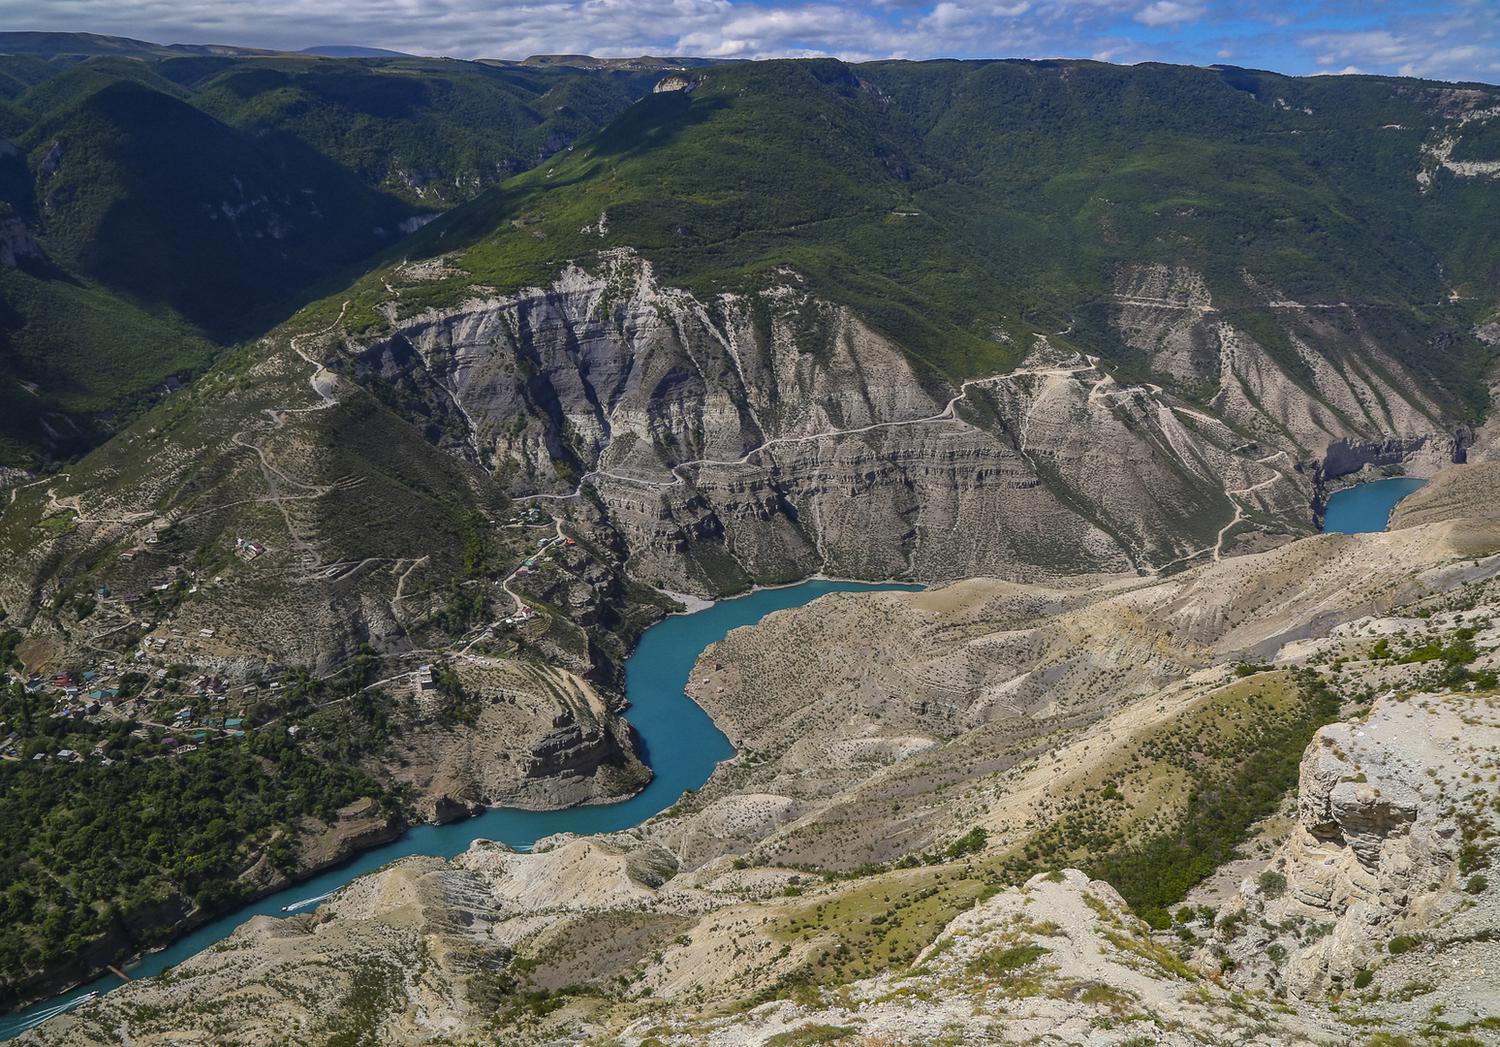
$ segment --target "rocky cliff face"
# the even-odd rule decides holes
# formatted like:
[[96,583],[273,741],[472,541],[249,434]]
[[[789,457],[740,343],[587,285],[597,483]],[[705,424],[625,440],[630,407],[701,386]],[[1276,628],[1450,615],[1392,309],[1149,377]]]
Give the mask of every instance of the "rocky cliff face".
[[[1150,371],[1179,388],[1204,390],[1207,408],[1217,417],[1335,478],[1369,464],[1397,464],[1417,455],[1429,470],[1455,459],[1455,427],[1444,425],[1442,409],[1411,378],[1382,338],[1395,338],[1359,306],[1346,303],[1301,303],[1260,285],[1248,274],[1241,274],[1247,288],[1276,318],[1259,340],[1231,313],[1222,312],[1214,303],[1201,274],[1185,266],[1135,265],[1123,267],[1117,277],[1112,319],[1126,345],[1137,352]],[[1277,342],[1276,352],[1261,342],[1270,336]]]
[[[1451,426],[1354,315],[1281,301],[1294,358],[1281,361],[1216,312],[1199,274],[1183,268],[1137,267],[1121,273],[1111,319],[1124,343],[1176,388],[1118,382],[1098,360],[1069,349],[1067,332],[1037,337],[1020,366],[955,386],[915,369],[908,355],[849,310],[813,296],[790,269],[760,293],[701,299],[657,281],[648,263],[619,249],[562,272],[550,286],[507,297],[477,297],[455,308],[401,316],[399,296],[388,305],[391,334],[352,347],[358,374],[427,425],[428,437],[563,506],[581,485],[598,494],[606,520],[622,536],[637,574],[677,589],[709,593],[812,573],[929,578],[1141,568],[1220,553],[1239,538],[1307,526],[1318,481],[1374,461],[1439,463],[1456,453]],[[446,269],[425,263],[397,271],[409,286]]]
[[[1489,884],[1500,798],[1493,779],[1500,738],[1500,711],[1493,695],[1399,691],[1379,697],[1365,716],[1321,729],[1302,761],[1295,826],[1261,875],[1245,883],[1239,896],[1218,915],[1217,940],[1204,954],[1205,962],[1230,970],[1232,980],[1306,999],[1345,995],[1364,1009],[1383,1010],[1379,998],[1417,1000],[1423,1010],[1439,1003],[1447,1021],[1460,1025],[1489,1018],[1494,1001],[1500,998],[1500,971],[1493,970],[1489,943],[1500,931],[1500,894]],[[1496,634],[1479,637],[1479,649],[1491,651],[1475,664],[1500,664],[1492,649]],[[1435,970],[1463,970],[1462,978],[1433,978]],[[1366,635],[1389,632],[1375,621],[1365,626]],[[1434,625],[1456,627],[1452,616]]]
[[472,723],[439,720],[440,696],[418,690],[413,695],[420,727],[405,734],[386,763],[396,781],[410,785],[416,794],[418,812],[427,820],[443,822],[490,805],[541,809],[612,800],[635,791],[650,780],[650,770],[638,759],[626,725],[591,683],[577,675],[549,666],[472,656],[457,670],[475,706]]

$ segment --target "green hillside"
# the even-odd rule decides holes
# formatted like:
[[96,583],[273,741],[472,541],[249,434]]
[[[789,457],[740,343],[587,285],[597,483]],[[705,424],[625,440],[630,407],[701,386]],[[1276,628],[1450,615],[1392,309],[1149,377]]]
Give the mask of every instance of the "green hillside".
[[0,272],[0,405],[0,466],[72,456],[94,445],[168,379],[200,371],[223,347],[259,335],[308,301],[337,290],[420,221],[521,171],[611,118],[658,80],[660,70],[503,65],[409,58],[341,59],[213,47],[170,47],[90,34],[0,33],[0,217],[22,221],[40,253]]
[[289,136],[335,160],[366,182],[416,205],[438,207],[470,199],[484,189],[526,169],[612,118],[660,79],[660,71],[501,66],[440,59],[388,58],[337,61],[295,57],[252,62],[183,58],[161,64],[161,74],[192,89],[194,103],[229,124],[261,137],[271,133]]
[[[844,64],[830,60],[688,65],[689,91],[649,93],[672,66],[656,58],[599,62],[565,55],[512,64],[403,57],[345,58],[161,47],[113,38],[0,34],[0,127],[17,151],[0,159],[0,199],[27,223],[46,261],[8,279],[0,369],[41,391],[25,401],[32,411],[63,411],[85,445],[145,391],[343,286],[401,241],[402,256],[465,250],[466,277],[408,301],[452,299],[474,280],[507,288],[547,279],[564,261],[617,245],[641,250],[665,280],[702,291],[760,286],[773,268],[790,265],[897,339],[933,371],[959,378],[1008,362],[1034,331],[1071,328],[1080,344],[1128,369],[1134,363],[1106,322],[1106,297],[1121,266],[1158,261],[1203,272],[1217,306],[1294,364],[1287,331],[1264,311],[1267,298],[1360,304],[1442,403],[1469,417],[1483,412],[1486,351],[1468,335],[1500,275],[1500,246],[1487,234],[1500,220],[1492,179],[1457,177],[1423,151],[1440,133],[1453,136],[1455,159],[1483,159],[1494,153],[1490,121],[1459,122],[1495,91],[1371,77],[1290,78],[1245,70],[1021,61]],[[86,315],[105,300],[121,319],[122,346],[80,329],[64,353],[39,333],[61,325],[39,307]],[[4,461],[70,454],[73,443],[41,432],[30,415],[7,428]],[[458,211],[409,240],[401,231],[458,204]]]
[[[1480,376],[1489,356],[1467,333],[1500,272],[1500,246],[1479,232],[1500,223],[1500,198],[1489,179],[1463,179],[1438,170],[1430,192],[1418,184],[1426,137],[1449,122],[1444,87],[1378,78],[1295,79],[1240,70],[1066,62],[896,62],[854,66],[822,59],[721,66],[695,71],[693,89],[649,96],[567,154],[434,223],[403,249],[409,255],[463,250],[461,265],[479,282],[509,288],[545,279],[565,261],[611,245],[638,248],[668,282],[704,291],[755,286],[774,267],[792,264],[831,297],[852,304],[932,365],[955,377],[980,372],[1007,354],[991,335],[1076,325],[1078,337],[1108,358],[1124,355],[1103,323],[1102,301],[1122,263],[1160,262],[1193,266],[1204,273],[1217,304],[1253,328],[1266,300],[1249,283],[1302,303],[1349,302],[1380,311],[1409,364],[1431,379],[1436,395],[1472,414],[1485,407]],[[434,288],[426,301],[460,294],[465,278]],[[605,237],[586,228],[608,214]]]

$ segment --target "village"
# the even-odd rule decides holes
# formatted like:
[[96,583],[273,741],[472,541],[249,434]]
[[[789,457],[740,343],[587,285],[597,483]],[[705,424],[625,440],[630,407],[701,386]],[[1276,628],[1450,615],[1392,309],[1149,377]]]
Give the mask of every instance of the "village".
[[[168,563],[157,580],[137,590],[116,591],[103,584],[73,603],[82,605],[91,636],[58,667],[11,668],[0,680],[0,695],[13,691],[21,701],[0,706],[0,760],[66,764],[93,761],[108,767],[127,752],[137,760],[181,757],[281,720],[293,678],[269,672],[247,679],[227,679],[228,671],[212,667],[224,663],[216,628],[180,626],[177,611],[184,600],[234,584],[224,573],[203,578],[190,568]],[[549,567],[562,567],[561,586],[570,610],[588,620],[595,595],[591,585],[604,575],[554,517],[534,507],[516,513],[506,526],[527,531],[547,529],[548,537],[536,538],[534,549],[502,579],[488,583],[496,589],[496,618],[469,645],[536,622],[545,617],[512,586],[536,586]],[[247,567],[272,551],[254,537],[236,536],[231,552]],[[419,695],[436,687],[432,663],[426,661],[399,677]],[[119,553],[121,561],[134,565],[160,541],[155,528],[140,532],[137,544]],[[292,738],[302,729],[293,722],[284,726]]]

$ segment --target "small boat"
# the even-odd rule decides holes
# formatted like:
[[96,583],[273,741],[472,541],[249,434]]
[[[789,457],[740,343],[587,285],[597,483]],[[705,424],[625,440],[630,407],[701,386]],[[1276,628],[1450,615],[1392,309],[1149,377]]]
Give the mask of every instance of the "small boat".
[[91,1002],[99,997],[99,991],[90,991],[74,999],[53,1006],[31,1015],[12,1028],[5,1029],[0,1035],[7,1038],[30,1030],[50,1019],[61,1015],[80,1005]]
[[331,896],[333,892],[329,892],[324,894],[295,902],[289,904],[281,907],[280,911],[284,913],[290,913],[325,900]]

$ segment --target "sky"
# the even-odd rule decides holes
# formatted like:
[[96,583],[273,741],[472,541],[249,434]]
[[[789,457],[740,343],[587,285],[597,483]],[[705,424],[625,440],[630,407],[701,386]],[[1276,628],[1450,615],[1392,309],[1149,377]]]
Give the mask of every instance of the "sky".
[[809,0],[212,0],[0,0],[0,29],[84,31],[129,36],[161,43],[224,43],[295,50],[314,45],[356,44],[462,58],[520,58],[537,53],[586,53],[601,56],[668,54],[730,58],[830,55],[847,59],[952,57],[1083,57],[1119,63],[1159,61],[1204,65],[1232,64],[1298,74],[1361,72],[1500,83],[1500,0],[1025,0]]

